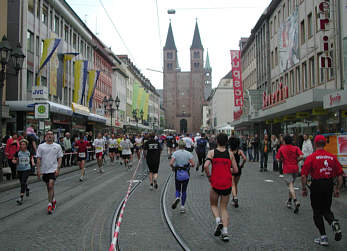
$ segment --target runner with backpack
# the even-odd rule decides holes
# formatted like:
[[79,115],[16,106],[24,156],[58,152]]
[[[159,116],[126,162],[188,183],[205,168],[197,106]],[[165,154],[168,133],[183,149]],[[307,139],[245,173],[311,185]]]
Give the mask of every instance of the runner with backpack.
[[198,163],[196,167],[196,171],[198,171],[201,165],[201,174],[203,177],[204,173],[204,167],[203,165],[205,161],[207,149],[207,146],[208,142],[206,138],[205,137],[205,133],[202,133],[200,139],[199,137],[196,141],[196,153],[198,157]]
[[189,152],[185,150],[186,144],[182,139],[178,142],[179,150],[175,151],[172,155],[171,162],[170,160],[170,165],[175,173],[175,177],[176,197],[172,205],[172,209],[175,209],[181,200],[181,205],[180,212],[185,214],[185,207],[184,207],[187,195],[187,189],[189,181],[190,175],[190,166],[194,166],[194,159],[193,155]]

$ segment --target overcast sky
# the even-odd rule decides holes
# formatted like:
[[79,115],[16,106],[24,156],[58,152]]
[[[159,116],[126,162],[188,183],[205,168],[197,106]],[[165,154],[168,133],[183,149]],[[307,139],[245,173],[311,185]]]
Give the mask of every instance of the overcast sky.
[[[155,88],[162,88],[163,77],[161,73],[151,71],[146,69],[162,70],[162,49],[165,44],[168,27],[171,18],[175,41],[178,52],[179,64],[183,71],[190,71],[190,47],[192,42],[195,23],[197,18],[201,37],[205,52],[208,48],[212,69],[213,87],[217,86],[221,78],[229,72],[231,68],[230,50],[239,48],[239,39],[250,35],[251,30],[271,0],[169,0],[70,0],[66,0],[75,11],[93,32],[98,34],[99,38],[117,54],[129,54],[131,59],[146,77],[150,79]],[[115,26],[114,28],[99,1],[103,3]],[[177,14],[171,15],[167,14],[167,9],[175,9]],[[158,17],[157,12],[156,1],[158,5]]]

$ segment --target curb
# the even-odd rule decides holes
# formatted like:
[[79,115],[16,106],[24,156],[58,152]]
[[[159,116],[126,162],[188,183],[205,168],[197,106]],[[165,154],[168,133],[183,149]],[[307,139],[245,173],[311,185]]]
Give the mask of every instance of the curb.
[[[14,181],[8,184],[0,184],[0,192],[4,192],[21,186],[18,180],[17,179],[15,183]],[[60,173],[59,176],[63,176],[63,175],[71,173],[79,170],[79,167],[77,166],[71,166],[73,167],[64,168],[60,169]],[[28,183],[29,184],[38,183],[36,182],[41,182],[41,179],[39,180],[36,175],[34,176],[29,176]],[[96,162],[95,160],[94,160],[85,164],[85,168],[87,168],[97,163]]]

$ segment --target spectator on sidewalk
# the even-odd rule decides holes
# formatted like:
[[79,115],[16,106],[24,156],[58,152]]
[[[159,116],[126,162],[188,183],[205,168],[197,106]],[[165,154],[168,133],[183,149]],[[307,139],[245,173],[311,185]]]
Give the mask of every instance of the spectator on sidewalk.
[[271,143],[269,139],[267,133],[266,135],[265,133],[264,138],[260,145],[261,158],[260,165],[260,172],[267,172],[267,166],[268,158],[268,154],[271,148]]
[[277,150],[278,148],[279,142],[276,136],[277,135],[272,135],[271,138],[271,146],[273,157],[273,171],[278,171],[278,163],[276,157]]
[[19,144],[18,135],[17,133],[13,133],[13,136],[7,140],[5,151],[5,154],[8,160],[8,164],[11,169],[11,173],[12,179],[15,179],[17,175],[16,174],[16,163],[15,165],[12,161],[16,152],[18,152],[20,147]]
[[258,135],[259,134],[255,134],[255,138],[254,136],[252,143],[254,154],[254,161],[257,162],[259,161],[259,147],[260,141]]
[[64,140],[63,140],[65,152],[63,159],[63,165],[66,167],[70,166],[73,164],[70,162],[72,158],[71,157],[72,149],[71,134],[68,132],[66,132]]
[[[59,138],[58,144],[61,146],[63,154],[66,154],[65,153],[65,149],[64,142],[64,138],[65,137],[61,136]],[[65,167],[64,160],[62,163],[62,167]],[[65,155],[64,155],[63,160],[65,157]]]
[[252,139],[250,135],[249,134],[246,141],[247,147],[248,158],[250,162],[254,160],[253,159],[252,149],[253,151],[252,146]]

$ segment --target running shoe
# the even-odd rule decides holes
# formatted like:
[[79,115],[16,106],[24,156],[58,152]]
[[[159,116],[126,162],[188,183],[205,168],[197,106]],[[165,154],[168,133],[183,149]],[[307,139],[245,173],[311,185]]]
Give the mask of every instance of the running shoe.
[[154,180],[154,188],[157,189],[158,189],[158,185],[157,180]]
[[203,173],[202,171],[201,176],[204,176],[204,172]]
[[79,180],[82,182],[83,180],[83,176],[81,176]]
[[314,239],[314,243],[324,246],[328,246],[328,240],[327,236],[322,236]]
[[298,214],[300,205],[300,202],[296,201],[295,203],[295,207],[294,212],[296,214]]
[[335,241],[340,241],[342,238],[342,234],[339,222],[337,221],[339,220],[334,220],[332,223],[332,228],[335,235]]
[[287,208],[290,209],[292,208],[292,202],[291,201],[287,201],[286,204]]
[[228,234],[224,233],[223,232],[220,236],[220,239],[225,242],[228,242],[229,241],[229,237]]
[[218,223],[215,229],[214,235],[216,236],[220,236],[222,233],[223,224],[221,223],[222,222]]
[[263,172],[263,169],[261,167],[260,172]]
[[53,212],[52,207],[51,205],[48,205],[48,209],[47,210],[49,215],[52,214],[52,210]]
[[54,200],[52,204],[52,209],[55,210],[56,208],[56,200]]
[[237,208],[239,207],[238,200],[238,198],[234,198],[233,200],[234,204],[234,207]]
[[104,169],[102,168],[100,168],[100,173],[104,173]]
[[26,190],[26,197],[29,197],[30,193],[30,189],[28,187]]
[[279,175],[280,178],[284,178],[284,175],[282,174]]
[[150,190],[153,190],[153,183],[151,183],[150,186]]
[[180,213],[185,213],[185,208],[182,204],[180,208]]
[[171,207],[173,208],[171,209],[176,209],[177,206],[180,201],[180,198],[176,198],[173,203]]
[[22,205],[23,201],[23,199],[22,198],[18,198],[16,201],[18,205]]

